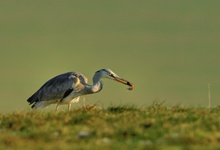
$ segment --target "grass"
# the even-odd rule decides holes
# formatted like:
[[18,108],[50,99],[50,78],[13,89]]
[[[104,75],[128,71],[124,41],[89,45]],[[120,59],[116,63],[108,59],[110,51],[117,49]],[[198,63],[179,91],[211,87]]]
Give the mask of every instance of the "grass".
[[87,107],[87,109],[81,108],[75,109],[70,112],[62,111],[56,113],[53,111],[46,112],[42,111],[18,111],[10,113],[6,113],[0,114],[0,149],[74,149],[154,149],[219,149],[220,137],[220,107],[209,108],[174,106],[168,107],[162,104],[155,103],[148,107],[142,108],[138,108],[134,106],[114,106],[104,109],[93,106]]

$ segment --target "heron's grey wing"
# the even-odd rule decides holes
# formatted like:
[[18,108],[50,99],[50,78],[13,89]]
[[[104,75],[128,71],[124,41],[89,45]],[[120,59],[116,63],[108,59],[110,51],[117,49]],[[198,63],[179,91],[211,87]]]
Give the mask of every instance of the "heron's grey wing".
[[57,76],[53,78],[48,81],[34,94],[27,100],[30,104],[40,101],[61,100],[60,99],[66,98],[64,97],[68,96],[74,89],[74,86],[77,82],[77,77],[76,77],[74,72],[69,72]]

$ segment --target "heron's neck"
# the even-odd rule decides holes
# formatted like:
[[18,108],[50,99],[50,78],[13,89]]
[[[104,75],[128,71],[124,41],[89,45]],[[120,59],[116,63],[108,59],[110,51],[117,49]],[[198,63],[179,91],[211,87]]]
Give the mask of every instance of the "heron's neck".
[[83,95],[87,94],[91,94],[96,93],[102,90],[103,84],[101,80],[99,79],[101,78],[95,75],[93,78],[93,85],[89,85],[89,84],[84,85],[84,88],[81,94]]
[[101,76],[97,76],[96,73],[93,78],[93,84],[91,88],[91,92],[94,93],[96,93],[102,90],[103,84],[101,80]]

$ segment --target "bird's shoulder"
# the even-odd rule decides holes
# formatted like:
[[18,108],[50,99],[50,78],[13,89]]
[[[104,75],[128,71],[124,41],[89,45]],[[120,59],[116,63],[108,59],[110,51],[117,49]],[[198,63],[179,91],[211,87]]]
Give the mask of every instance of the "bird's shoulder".
[[88,80],[85,75],[79,72],[71,72],[69,73],[73,73],[71,74],[79,78],[80,82],[80,83],[84,85],[88,83]]

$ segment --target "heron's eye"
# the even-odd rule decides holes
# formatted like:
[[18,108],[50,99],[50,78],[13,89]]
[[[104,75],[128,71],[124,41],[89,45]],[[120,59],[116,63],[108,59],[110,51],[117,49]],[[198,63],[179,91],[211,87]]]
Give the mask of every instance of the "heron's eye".
[[110,73],[109,76],[114,77],[114,75]]

